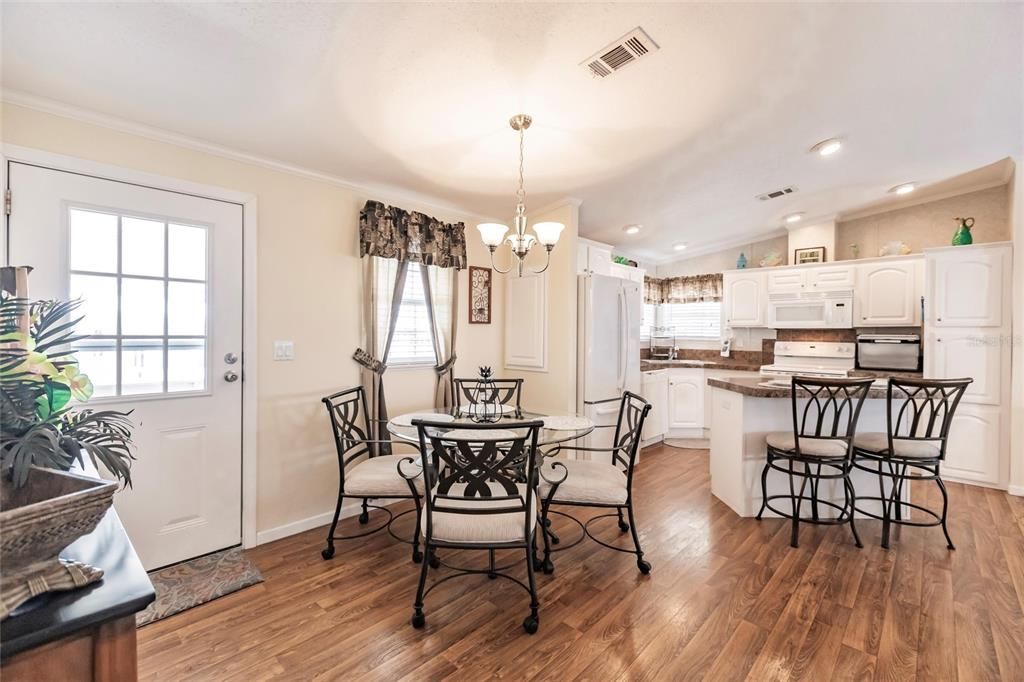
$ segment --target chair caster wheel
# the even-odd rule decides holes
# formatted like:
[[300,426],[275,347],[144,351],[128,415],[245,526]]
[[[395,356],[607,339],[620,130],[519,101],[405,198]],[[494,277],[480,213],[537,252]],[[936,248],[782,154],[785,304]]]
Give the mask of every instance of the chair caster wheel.
[[322,550],[321,555],[324,560],[329,560],[333,557],[335,553],[335,549],[333,545],[331,545]]
[[422,629],[425,625],[425,617],[423,613],[419,611],[415,612],[410,621],[412,626],[417,629]]
[[560,538],[556,537],[557,536],[552,536],[550,540],[551,544],[555,545],[559,545],[560,543]]
[[549,559],[542,562],[541,571],[546,575],[550,575],[554,573],[555,568],[553,562]]
[[369,521],[369,516],[368,512],[363,511],[358,518],[359,523],[362,525],[366,525]]
[[435,554],[431,554],[428,560],[429,566],[434,569],[440,568],[441,564],[440,560]]
[[423,553],[418,550],[414,550],[412,555],[412,559],[413,563],[420,564],[423,560]]
[[497,575],[496,573],[488,573],[488,579],[492,580],[496,580],[498,576]]
[[628,531],[629,531],[630,527],[628,523],[620,520],[618,523],[618,526],[620,530],[620,532],[624,533]]
[[650,574],[652,567],[650,563],[640,558],[637,562],[637,566],[641,573],[645,575]]
[[543,571],[543,561],[538,558],[533,558],[533,567],[534,571]]
[[528,616],[523,622],[523,627],[525,631],[529,634],[534,634],[538,631],[539,623],[539,619],[534,616]]

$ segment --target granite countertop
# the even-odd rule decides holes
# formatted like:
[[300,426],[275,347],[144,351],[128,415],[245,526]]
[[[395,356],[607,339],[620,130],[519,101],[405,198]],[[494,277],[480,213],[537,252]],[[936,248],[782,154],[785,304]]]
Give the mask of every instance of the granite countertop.
[[872,370],[862,369],[854,369],[849,372],[849,378],[867,378],[886,379],[890,377],[896,378],[923,379],[923,372],[917,371]]
[[[740,378],[711,378],[707,380],[708,385],[752,397],[765,398],[787,398],[791,396],[792,390],[789,386],[781,385],[762,385],[771,379],[767,377],[744,377]],[[872,399],[885,399],[887,395],[887,387],[874,387],[869,390],[867,398]],[[800,396],[807,396],[806,391],[799,391]]]
[[129,616],[145,608],[155,597],[154,589],[114,509],[110,508],[93,532],[78,539],[61,552],[61,558],[78,560],[105,570],[101,581],[76,590],[47,593],[39,596],[20,606],[0,624],[0,639],[3,643],[1,653],[4,660],[18,653],[65,637],[81,630],[122,617]]
[[672,368],[722,369],[727,370],[756,372],[760,371],[761,364],[752,364],[728,359],[708,361],[680,359],[674,360],[648,359],[641,359],[641,371],[649,371]]

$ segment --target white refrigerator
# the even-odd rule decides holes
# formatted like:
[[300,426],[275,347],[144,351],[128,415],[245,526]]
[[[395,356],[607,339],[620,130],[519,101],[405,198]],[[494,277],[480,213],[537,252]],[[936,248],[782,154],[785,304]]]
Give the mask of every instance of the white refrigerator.
[[[640,330],[643,310],[641,283],[603,275],[590,274],[578,276],[578,298],[577,409],[579,414],[589,417],[599,426],[616,424],[622,393],[627,390],[640,394],[641,388],[640,355]],[[611,447],[614,429],[604,428],[595,430],[586,440],[587,447]]]

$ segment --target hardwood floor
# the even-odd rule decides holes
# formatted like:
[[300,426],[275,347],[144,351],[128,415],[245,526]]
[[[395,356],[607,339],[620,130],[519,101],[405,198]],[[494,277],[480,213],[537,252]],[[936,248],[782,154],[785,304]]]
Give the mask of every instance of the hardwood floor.
[[[153,680],[458,679],[514,678],[518,679],[901,680],[1024,680],[1024,499],[987,489],[950,484],[952,537],[959,549],[949,552],[939,529],[902,528],[889,551],[879,548],[880,523],[863,521],[858,525],[866,548],[857,550],[846,527],[803,527],[800,549],[790,549],[784,521],[741,519],[710,494],[707,452],[659,447],[646,449],[634,483],[643,546],[654,568],[650,576],[639,575],[633,558],[587,542],[555,556],[556,574],[538,575],[542,621],[538,635],[526,635],[519,624],[528,613],[528,595],[509,581],[472,577],[449,581],[430,594],[426,602],[427,627],[420,632],[409,625],[417,572],[407,548],[384,533],[342,545],[331,562],[320,559],[324,528],[259,547],[250,553],[267,581],[139,630],[140,677]],[[608,520],[605,537],[618,537],[614,520]],[[556,521],[556,529],[571,537],[571,527]],[[938,496],[930,492],[923,499],[935,505]],[[411,517],[395,526],[411,529]]]

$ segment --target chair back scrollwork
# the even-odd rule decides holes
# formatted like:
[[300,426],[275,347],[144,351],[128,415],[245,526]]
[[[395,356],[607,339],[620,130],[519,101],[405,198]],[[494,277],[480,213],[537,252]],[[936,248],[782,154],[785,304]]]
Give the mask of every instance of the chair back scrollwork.
[[486,395],[480,394],[484,383],[478,378],[454,378],[456,398],[456,406],[461,408],[463,404],[470,405],[475,405],[485,400],[498,405],[514,407],[516,414],[521,414],[521,398],[523,379],[491,379],[486,384]]
[[337,452],[342,480],[346,466],[360,456],[367,455],[372,457],[376,454],[370,428],[365,392],[360,385],[322,398],[330,419]]
[[[873,379],[851,379],[831,378],[827,379],[793,376],[791,386],[793,424],[796,453],[800,453],[800,440],[845,440],[848,458],[852,453],[852,444],[861,409],[873,382]],[[802,399],[806,401],[801,409],[799,404]]]
[[887,393],[887,424],[889,452],[895,452],[894,439],[904,444],[911,443],[931,444],[939,449],[938,459],[945,459],[947,437],[955,411],[968,386],[974,381],[970,378],[937,380],[933,379],[910,379],[890,378]]

